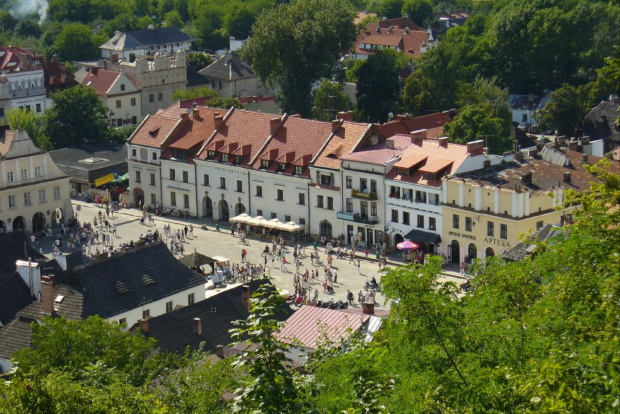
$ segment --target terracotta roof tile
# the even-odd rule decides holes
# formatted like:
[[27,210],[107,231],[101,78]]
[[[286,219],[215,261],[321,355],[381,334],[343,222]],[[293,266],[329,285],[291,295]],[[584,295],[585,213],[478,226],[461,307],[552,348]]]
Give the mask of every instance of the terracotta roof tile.
[[[182,100],[177,101],[167,108],[158,111],[157,114],[158,115],[169,117],[176,118],[180,117],[182,113],[186,113],[191,108],[194,106],[194,103],[199,107],[205,106],[208,101],[213,98],[206,96],[205,97],[201,97]],[[224,114],[227,110],[219,110]]]
[[401,159],[392,166],[395,168],[411,168],[420,163],[426,160],[429,157],[426,155],[409,152],[410,153],[403,153]]
[[361,162],[378,165],[383,165],[392,158],[401,155],[411,143],[411,139],[409,135],[397,135],[390,138],[394,143],[394,148],[388,148],[387,143],[384,141],[374,146],[365,148],[342,158],[344,160]]
[[443,170],[455,162],[453,160],[449,160],[438,158],[434,158],[434,159],[427,161],[425,165],[420,167],[419,171],[428,173],[432,173],[434,174],[439,172]]
[[99,69],[93,71],[91,70],[84,78],[81,83],[83,86],[87,86],[93,88],[99,96],[103,97],[107,96],[107,92],[121,74],[119,72],[115,72]]
[[172,118],[155,115],[148,115],[142,123],[131,136],[128,142],[131,144],[145,146],[155,148],[160,148],[162,142],[174,128],[180,120],[179,118]]
[[336,342],[342,338],[346,338],[353,332],[359,330],[362,326],[370,317],[369,315],[353,315],[337,310],[321,308],[309,306],[301,306],[285,323],[277,337],[280,341],[287,342],[299,341],[302,346],[309,348],[316,348],[319,342],[324,338],[330,341]]
[[[174,134],[174,138],[169,147],[182,150],[188,150],[204,143],[215,132],[215,121],[214,117],[218,115],[223,115],[224,110],[204,107],[197,107],[183,120],[178,131]],[[169,156],[165,152],[164,157]]]
[[445,111],[412,118],[408,118],[400,115],[397,120],[386,123],[378,126],[379,132],[383,137],[388,138],[397,134],[407,134],[413,131],[424,129],[427,129],[427,139],[437,139],[443,135],[443,125],[452,121],[452,116],[454,115],[454,111]]
[[340,158],[350,154],[355,150],[357,144],[361,142],[362,137],[368,132],[369,133],[370,124],[364,124],[347,121],[344,121],[321,152],[314,162],[314,166],[337,170],[340,166]]
[[[309,162],[318,152],[332,133],[332,128],[331,123],[312,120],[295,117],[288,117],[265,147],[258,158],[252,166],[255,170],[261,167],[260,158],[266,154],[271,157],[276,149],[279,156],[275,161],[290,164],[297,160],[307,163],[302,166],[308,166]],[[283,173],[288,174],[293,174],[293,168],[289,168]],[[306,170],[303,174],[307,176],[308,172]]]
[[221,148],[236,142],[239,146],[250,146],[249,154],[243,161],[241,165],[246,165],[253,158],[270,135],[270,121],[274,116],[270,114],[234,109],[225,119],[225,121],[211,140],[198,156],[199,159],[203,160],[207,159],[207,150],[220,151],[222,149],[214,149],[213,143],[219,141],[224,143]]

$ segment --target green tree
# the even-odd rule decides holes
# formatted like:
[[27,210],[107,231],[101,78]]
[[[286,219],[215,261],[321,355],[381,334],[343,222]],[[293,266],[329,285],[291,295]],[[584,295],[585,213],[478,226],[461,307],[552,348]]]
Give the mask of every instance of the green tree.
[[334,119],[337,112],[349,109],[352,107],[352,103],[350,99],[344,91],[343,85],[329,80],[323,80],[318,88],[314,92],[314,114],[316,119],[327,121]]
[[174,10],[165,14],[164,19],[166,23],[166,26],[169,27],[173,26],[179,28],[183,28],[184,24],[184,23],[181,16],[179,12],[175,10]]
[[223,18],[223,28],[226,32],[228,36],[232,36],[238,39],[248,39],[255,17],[248,8],[239,6],[240,7],[231,7]]
[[401,83],[399,73],[404,69],[397,53],[393,51],[385,50],[387,51],[379,51],[375,54],[370,56],[358,69],[356,74],[358,79],[356,92],[357,104],[361,119],[370,122],[385,122],[388,118],[388,113],[396,111],[399,106],[399,94],[401,87]]
[[13,31],[17,23],[17,21],[12,15],[9,11],[4,10],[0,10],[0,31],[11,32]]
[[61,59],[72,61],[82,59],[91,59],[97,57],[99,44],[95,44],[90,27],[79,23],[72,23],[63,27],[62,31],[59,33],[54,42],[54,49],[58,54]]
[[199,70],[204,68],[214,62],[212,56],[202,52],[194,52],[186,54],[186,63],[187,67],[188,75],[196,76]]
[[281,327],[281,323],[274,318],[275,313],[284,303],[284,298],[272,288],[263,285],[259,287],[250,300],[250,314],[247,319],[233,322],[237,327],[230,331],[232,338],[236,345],[243,344],[247,345],[246,351],[235,357],[234,367],[238,369],[243,367],[249,375],[239,391],[233,407],[233,412],[286,413],[298,412],[301,407],[300,395],[296,382],[295,373],[285,365],[290,361],[286,354],[290,350],[289,346],[282,343],[275,338]]
[[459,114],[455,117],[453,122],[444,125],[444,131],[450,138],[452,142],[463,144],[481,139],[485,141],[490,153],[495,154],[501,154],[506,150],[511,148],[511,141],[504,135],[503,120],[494,116],[491,105],[485,104],[467,105],[460,110]]
[[432,18],[433,10],[433,6],[430,0],[405,0],[403,5],[401,14],[403,15],[407,14],[418,26],[424,28],[426,23]]
[[28,37],[32,37],[39,38],[41,34],[41,29],[38,23],[33,20],[23,19],[16,24],[15,29],[15,33],[17,36]]
[[394,18],[401,17],[401,12],[403,8],[403,0],[379,0],[379,1],[376,7],[377,16],[381,17]]
[[196,98],[208,96],[213,97],[217,97],[219,96],[217,92],[211,88],[207,86],[200,87],[192,88],[184,90],[178,90],[174,91],[173,96],[173,101],[182,100]]
[[577,129],[582,125],[584,113],[582,106],[582,101],[578,89],[565,83],[563,86],[552,93],[548,102],[541,110],[536,113],[536,116],[542,129],[556,129],[560,134],[568,136],[574,136]]
[[51,94],[53,106],[45,111],[44,118],[44,133],[49,139],[54,148],[61,148],[86,142],[102,142],[106,140],[108,132],[108,114],[106,109],[96,93],[92,88],[79,85],[72,88]]
[[277,89],[278,102],[283,112],[292,114],[297,113],[307,117],[311,115],[311,97],[312,85],[321,79],[330,77],[341,55],[350,49],[356,37],[356,31],[353,23],[354,11],[347,0],[314,0],[302,1],[296,0],[287,5],[283,4],[272,10],[264,13],[258,18],[253,28],[253,36],[245,43],[241,53],[243,58],[256,72],[262,79]]
[[43,116],[30,111],[26,111],[18,108],[11,108],[6,114],[10,128],[14,130],[24,130],[37,146],[45,150],[49,150],[52,149],[48,139],[43,134]]

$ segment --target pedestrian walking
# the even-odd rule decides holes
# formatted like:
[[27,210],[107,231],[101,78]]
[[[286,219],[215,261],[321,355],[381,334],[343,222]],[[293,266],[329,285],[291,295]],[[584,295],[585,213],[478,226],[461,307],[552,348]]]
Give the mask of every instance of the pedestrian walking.
[[460,267],[459,266],[460,273],[461,275],[465,275],[465,266],[464,262],[461,262]]
[[360,261],[357,262],[357,267],[358,275],[362,275],[360,265]]
[[112,231],[114,236],[117,237],[117,230],[116,225],[114,222],[112,225]]

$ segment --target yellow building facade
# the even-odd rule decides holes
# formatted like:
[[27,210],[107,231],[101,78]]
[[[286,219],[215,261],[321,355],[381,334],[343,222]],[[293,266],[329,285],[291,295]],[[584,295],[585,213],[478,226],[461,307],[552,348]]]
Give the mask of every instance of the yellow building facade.
[[37,147],[24,131],[17,131],[7,130],[0,137],[0,168],[2,176],[0,182],[0,232],[3,233],[20,230],[30,232],[53,228],[73,218],[73,214],[70,196],[70,186],[69,177],[60,170],[53,161],[48,153]]

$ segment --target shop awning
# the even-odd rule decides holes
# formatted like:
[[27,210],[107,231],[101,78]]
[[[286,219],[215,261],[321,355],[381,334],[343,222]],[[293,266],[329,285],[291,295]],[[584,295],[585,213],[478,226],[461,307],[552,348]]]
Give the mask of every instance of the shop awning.
[[438,244],[441,243],[441,238],[438,234],[414,229],[408,233],[405,237],[405,239],[420,243]]

